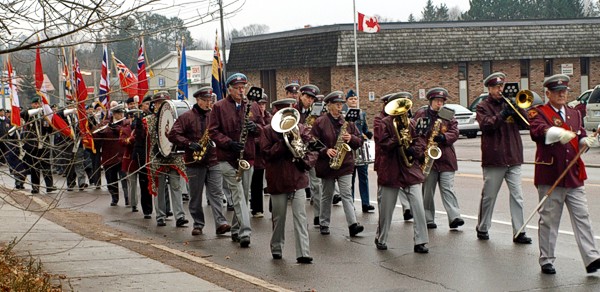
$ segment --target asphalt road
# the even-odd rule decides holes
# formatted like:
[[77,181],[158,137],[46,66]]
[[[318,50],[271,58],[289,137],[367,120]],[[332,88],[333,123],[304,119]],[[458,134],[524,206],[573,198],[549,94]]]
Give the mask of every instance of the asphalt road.
[[[542,275],[537,261],[538,255],[536,226],[537,214],[526,230],[534,240],[533,245],[516,245],[512,243],[507,188],[503,186],[497,199],[489,241],[476,240],[475,227],[480,194],[483,181],[481,176],[479,139],[461,139],[456,144],[460,170],[456,174],[455,188],[466,224],[456,231],[450,230],[438,194],[436,200],[438,229],[430,230],[430,254],[417,254],[413,252],[413,222],[404,222],[400,207],[395,212],[387,251],[378,251],[373,242],[377,224],[377,213],[360,213],[360,202],[355,202],[358,220],[367,228],[359,237],[350,238],[341,206],[334,206],[332,213],[331,235],[322,237],[309,221],[311,254],[315,262],[311,265],[296,265],[295,256],[291,212],[288,212],[286,243],[282,260],[275,261],[271,257],[269,247],[271,231],[270,213],[263,218],[252,218],[252,241],[250,249],[242,249],[228,237],[215,235],[210,209],[205,206],[207,221],[203,236],[191,237],[191,228],[175,228],[174,220],[167,221],[167,227],[156,227],[155,220],[144,220],[141,213],[133,213],[122,205],[109,207],[110,197],[106,190],[60,193],[59,208],[70,212],[95,213],[101,215],[105,227],[113,231],[100,231],[105,234],[113,232],[112,242],[132,244],[130,238],[159,244],[207,259],[215,263],[294,291],[431,291],[523,291],[527,290],[562,291],[600,291],[600,273],[587,275],[574,239],[566,210],[561,225],[556,254],[557,276]],[[592,221],[600,222],[600,197],[600,169],[592,166],[600,157],[600,149],[593,149],[584,155],[584,160],[590,163],[586,187]],[[526,217],[537,204],[537,192],[533,185],[533,166],[526,163],[523,167],[523,185]],[[239,290],[247,290],[244,286],[227,286],[228,278],[211,275],[211,270],[204,267],[202,275],[218,285]],[[179,260],[165,259],[169,264],[193,273],[194,265],[181,257]],[[526,161],[533,161],[534,144],[523,134]],[[370,200],[375,204],[376,174],[370,170]],[[307,216],[312,219],[312,209],[307,201]],[[596,235],[600,235],[600,223],[596,223],[594,229]],[[229,220],[233,212],[226,212]],[[145,253],[153,258],[152,251]],[[158,252],[156,258],[163,261]]]

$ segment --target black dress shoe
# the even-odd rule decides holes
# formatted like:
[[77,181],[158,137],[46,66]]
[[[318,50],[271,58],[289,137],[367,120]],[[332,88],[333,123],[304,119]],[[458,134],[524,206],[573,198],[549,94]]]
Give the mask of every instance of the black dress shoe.
[[308,264],[312,263],[313,259],[312,257],[306,257],[302,256],[304,257],[298,257],[297,259],[297,263]]
[[313,221],[313,225],[315,226],[319,226],[320,224],[319,217],[317,216],[318,217],[314,217]]
[[362,208],[362,212],[364,213],[368,213],[375,210],[375,207],[372,205],[363,205]]
[[593,273],[600,269],[600,259],[596,259],[596,260],[589,264],[586,268],[587,273]]
[[81,191],[85,190],[88,186],[88,185],[87,183],[83,183],[79,188],[80,192]]
[[364,231],[364,226],[363,226],[358,223],[355,223],[349,226],[349,232],[351,237],[354,237],[359,233],[363,231]]
[[549,264],[544,264],[541,268],[541,272],[544,274],[556,274],[556,271],[552,264],[548,263]]
[[463,226],[465,222],[464,221],[462,218],[456,218],[450,223],[449,227],[452,229],[455,229],[459,227],[459,226]]
[[51,193],[57,190],[55,187],[47,187],[46,190],[47,193]]
[[531,238],[526,236],[524,232],[522,232],[515,238],[513,238],[513,242],[515,243],[522,244],[530,244],[532,243],[532,239]]
[[132,207],[132,212],[138,212],[138,211],[137,207],[133,206],[135,207]]
[[173,216],[173,212],[172,211],[168,211],[167,213],[166,211],[166,216],[167,218]]
[[489,236],[488,232],[483,232],[476,229],[477,234],[477,238],[481,240],[489,240]]
[[427,229],[435,229],[437,228],[437,224],[435,223],[427,223]]
[[244,237],[240,238],[240,246],[243,248],[248,248],[251,242],[250,239],[250,237],[246,236],[248,237]]
[[239,235],[237,234],[233,234],[232,233],[231,238],[233,242],[238,242],[239,244],[240,240]]
[[342,201],[342,199],[340,195],[334,195],[332,200],[332,204],[336,204]]
[[408,209],[404,211],[403,216],[404,220],[407,221],[413,219],[413,217],[412,213],[410,209]]
[[426,244],[418,244],[420,245],[415,245],[414,248],[414,252],[417,253],[428,253],[429,249],[424,245]]
[[330,233],[329,227],[327,226],[320,226],[320,233],[323,235],[329,235]]
[[147,214],[145,214],[144,217],[144,219],[151,219],[152,218],[151,215]]
[[280,254],[272,254],[273,259],[277,260],[282,259],[282,255]]
[[117,202],[112,202],[111,201],[110,206],[117,206]]
[[184,217],[180,217],[182,218],[177,219],[176,223],[176,227],[183,227],[184,225],[189,223],[189,221]]
[[158,220],[157,222],[157,226],[162,227],[166,226],[166,222],[163,220]]
[[39,189],[32,189],[31,192],[31,194],[38,194],[39,193]]
[[375,244],[378,250],[387,250],[388,248],[386,244],[384,243],[380,243],[376,237],[375,240]]

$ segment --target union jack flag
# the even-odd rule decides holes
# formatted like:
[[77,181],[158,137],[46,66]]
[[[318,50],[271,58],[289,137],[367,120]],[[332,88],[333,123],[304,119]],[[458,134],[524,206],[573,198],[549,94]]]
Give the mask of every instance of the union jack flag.
[[110,102],[110,98],[109,94],[110,90],[109,77],[110,71],[108,67],[108,59],[107,46],[103,44],[103,55],[101,72],[101,76],[99,88],[99,100],[102,107],[106,109],[109,107]]

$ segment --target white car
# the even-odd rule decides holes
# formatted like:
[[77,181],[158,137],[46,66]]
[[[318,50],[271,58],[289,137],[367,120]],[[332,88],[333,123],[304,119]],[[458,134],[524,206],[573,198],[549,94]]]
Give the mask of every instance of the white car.
[[476,138],[478,133],[480,129],[479,125],[476,119],[476,113],[471,111],[465,107],[461,105],[457,104],[445,104],[444,106],[455,111],[455,118],[458,123],[459,134],[467,137],[468,138]]

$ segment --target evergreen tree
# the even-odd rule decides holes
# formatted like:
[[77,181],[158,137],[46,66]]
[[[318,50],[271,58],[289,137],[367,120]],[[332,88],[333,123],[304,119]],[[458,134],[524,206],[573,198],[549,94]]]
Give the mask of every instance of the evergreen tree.
[[435,6],[433,4],[432,0],[428,0],[425,7],[422,12],[422,17],[420,21],[424,22],[435,21],[437,15]]
[[413,14],[411,13],[408,18],[408,22],[416,22],[416,20]]
[[440,4],[436,10],[436,21],[448,21],[449,19],[449,10],[447,6],[443,3],[441,4]]

